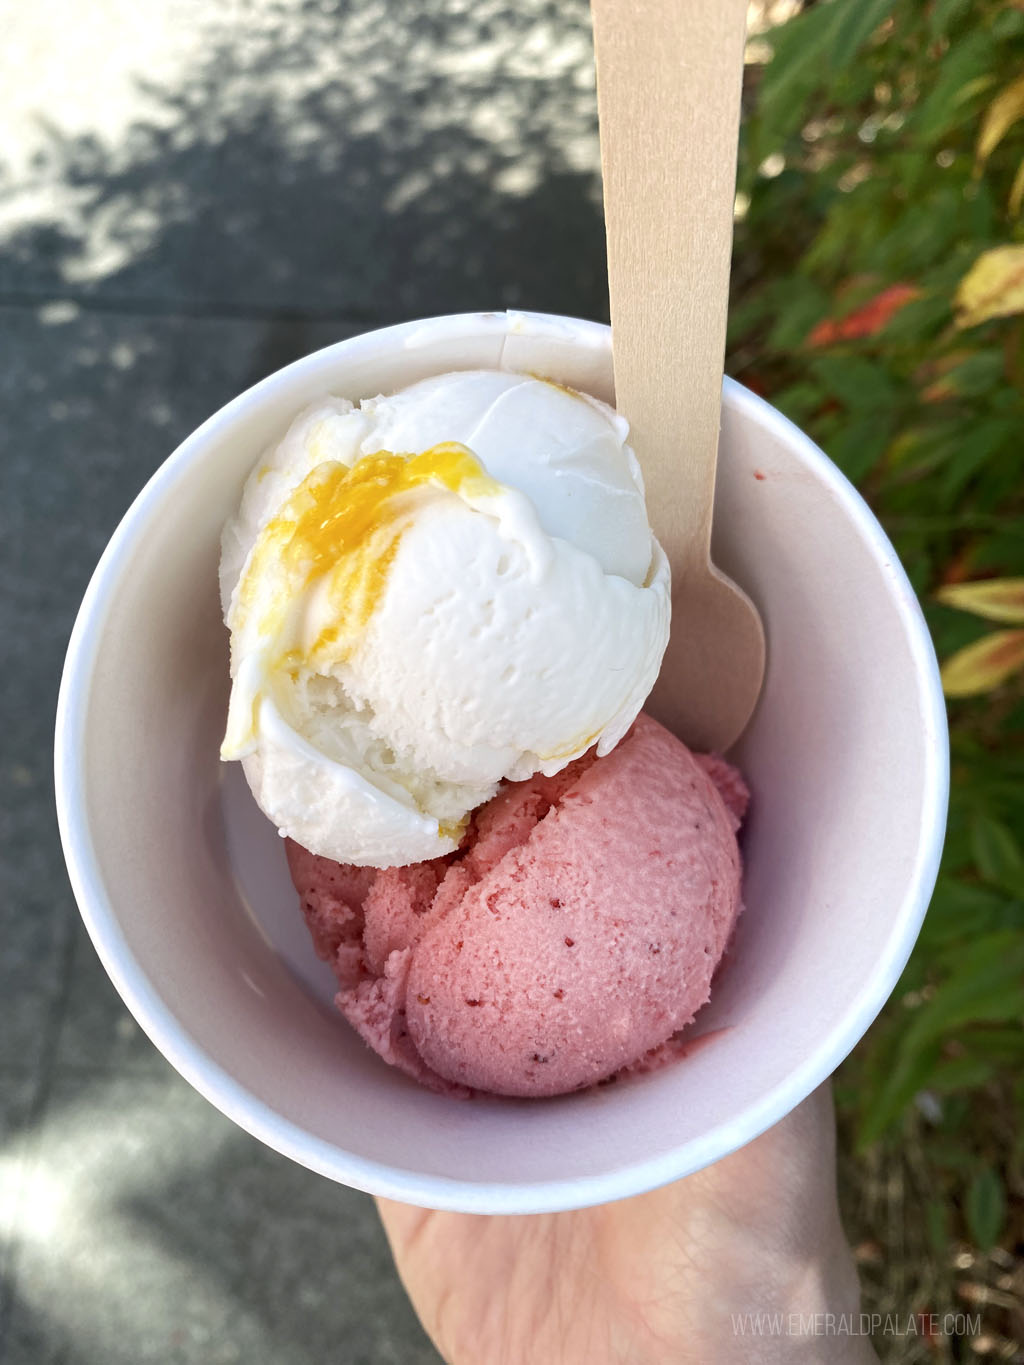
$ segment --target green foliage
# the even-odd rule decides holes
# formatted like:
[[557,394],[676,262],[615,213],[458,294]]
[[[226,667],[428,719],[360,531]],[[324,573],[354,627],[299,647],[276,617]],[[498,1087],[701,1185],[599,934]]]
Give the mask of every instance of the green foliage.
[[[1005,251],[976,266],[983,253],[1024,243],[1020,205],[1024,158],[1024,103],[1011,88],[1024,71],[1024,4],[1008,0],[819,0],[765,36],[773,58],[748,70],[729,341],[728,370],[806,429],[861,488],[891,536],[920,597],[941,659],[985,636],[992,624],[935,601],[936,590],[968,579],[1024,577],[1024,300],[997,276]],[[924,1091],[931,1134],[928,1152],[960,1223],[951,1230],[938,1197],[925,1213],[933,1242],[959,1234],[986,1248],[1000,1238],[1021,1188],[1020,1152],[971,1149],[971,1112],[1004,1113],[1009,1132],[1024,1124],[1024,926],[1024,679],[1019,672],[985,695],[950,702],[953,778],[948,839],[936,894],[923,933],[892,1001],[838,1077],[836,1097],[864,1147],[899,1131]],[[970,270],[1008,308],[1005,317],[966,307],[958,290]]]
[[976,1173],[967,1189],[966,1210],[968,1226],[977,1245],[987,1250],[997,1241],[1005,1219],[1006,1207],[1005,1189],[999,1173],[991,1167],[984,1167]]

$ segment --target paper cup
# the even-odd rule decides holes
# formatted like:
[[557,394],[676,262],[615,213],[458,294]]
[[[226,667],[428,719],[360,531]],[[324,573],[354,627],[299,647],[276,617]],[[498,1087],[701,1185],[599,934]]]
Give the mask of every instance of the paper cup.
[[752,787],[752,811],[743,838],[746,904],[730,959],[691,1030],[707,1040],[682,1061],[654,1074],[552,1101],[452,1100],[424,1090],[372,1054],[332,1008],[333,976],[313,955],[276,832],[256,809],[238,767],[217,760],[228,694],[228,640],[217,609],[219,534],[255,461],[304,405],[328,392],[357,400],[453,369],[500,367],[539,374],[612,400],[610,333],[604,326],[545,315],[481,313],[386,328],[324,349],[267,378],[219,411],[181,445],[139,494],[110,542],[90,583],[70,642],[57,717],[56,786],[62,838],[76,897],[98,953],[129,1008],[160,1050],[203,1095],[253,1135],[306,1166],[359,1189],[426,1206],[483,1213],[571,1209],[643,1192],[723,1157],[780,1119],[825,1078],[857,1042],[895,985],[921,924],[936,875],[947,803],[948,740],[935,658],[917,602],[891,546],[860,496],[813,443],[764,401],[726,381],[713,556],[760,607],[768,641],[768,675],[753,721],[733,754]]

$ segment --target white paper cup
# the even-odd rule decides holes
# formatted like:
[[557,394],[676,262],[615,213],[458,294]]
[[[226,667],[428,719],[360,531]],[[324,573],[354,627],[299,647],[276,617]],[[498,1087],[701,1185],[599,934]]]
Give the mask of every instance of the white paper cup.
[[560,1100],[456,1100],[431,1094],[377,1059],[332,1009],[333,977],[313,954],[275,830],[256,810],[238,768],[218,761],[228,690],[228,648],[216,595],[219,534],[255,461],[304,405],[327,392],[359,399],[455,368],[500,367],[536,373],[612,399],[610,333],[604,326],[545,315],[483,313],[393,327],[341,342],[273,374],[211,417],[157,471],[116,530],[88,588],[68,650],[57,718],[56,785],[61,832],[75,894],[96,948],[126,1004],[161,1051],[200,1092],[249,1132],[308,1167],[357,1188],[426,1206],[484,1213],[564,1210],[632,1195],[685,1175],[737,1148],[782,1117],[826,1077],[858,1041],[892,990],[916,937],[934,882],[943,834],[948,782],[947,733],[935,658],[918,605],[891,546],[860,496],[809,439],[758,397],[727,381],[714,531],[714,559],[756,600],[769,644],[766,684],[753,721],[734,753],[753,791],[745,837],[745,907],[732,954],[692,1032],[712,1037],[676,1066]]

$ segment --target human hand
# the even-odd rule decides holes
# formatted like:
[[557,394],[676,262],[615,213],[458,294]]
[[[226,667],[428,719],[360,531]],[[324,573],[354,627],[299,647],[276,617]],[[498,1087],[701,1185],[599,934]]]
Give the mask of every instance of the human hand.
[[[385,1200],[377,1201],[400,1274],[422,1323],[449,1365],[715,1365],[719,1362],[854,1364],[876,1359],[865,1337],[822,1333],[820,1314],[850,1315],[856,1325],[860,1298],[856,1270],[840,1224],[835,1185],[835,1133],[830,1089],[827,1082],[776,1127],[718,1163],[659,1190],[619,1202],[560,1214],[485,1216],[433,1212]],[[761,1313],[761,1335],[752,1325]]]

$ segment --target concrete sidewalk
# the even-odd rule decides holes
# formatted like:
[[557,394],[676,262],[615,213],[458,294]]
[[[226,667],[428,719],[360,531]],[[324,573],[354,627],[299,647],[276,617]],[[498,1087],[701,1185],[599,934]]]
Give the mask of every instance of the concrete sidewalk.
[[196,1365],[245,1359],[250,1365],[437,1361],[398,1285],[370,1200],[324,1181],[259,1146],[203,1102],[159,1057],[121,1006],[79,926],[57,839],[50,772],[53,714],[66,639],[91,569],[132,496],[184,435],[233,394],[303,352],[378,323],[432,313],[513,305],[601,317],[606,308],[592,63],[586,0],[530,0],[512,7],[489,0],[247,0],[204,7],[198,0],[102,0],[85,7],[74,0],[0,1],[0,87],[6,140],[0,147],[0,393],[2,400],[3,703],[2,892],[0,906],[0,1358],[4,1365]]

